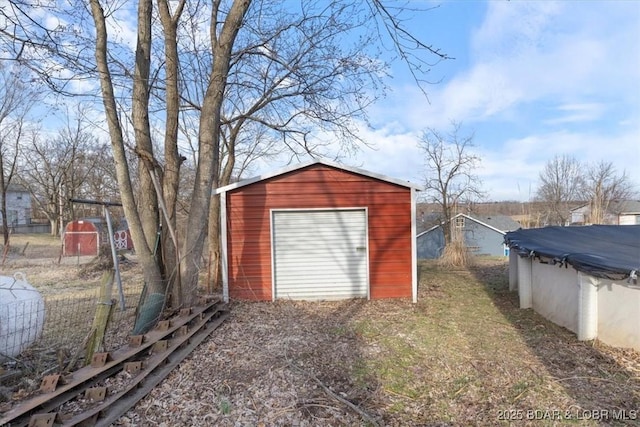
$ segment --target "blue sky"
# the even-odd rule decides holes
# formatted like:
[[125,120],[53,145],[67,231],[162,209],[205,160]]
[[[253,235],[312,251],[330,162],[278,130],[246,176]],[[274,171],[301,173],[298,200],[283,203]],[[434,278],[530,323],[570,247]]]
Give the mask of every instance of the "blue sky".
[[451,119],[463,123],[463,131],[475,133],[475,152],[483,159],[477,171],[491,200],[528,200],[534,195],[540,170],[556,155],[568,154],[586,163],[604,160],[614,162],[619,172],[626,171],[640,191],[640,1],[587,2],[465,1],[444,1],[435,9],[415,16],[409,24],[416,34],[456,59],[442,63],[433,68],[430,79],[441,83],[427,87],[430,103],[425,100],[401,63],[392,64],[391,92],[369,112],[373,129],[362,128],[362,136],[377,147],[376,151],[366,149],[344,162],[393,177],[422,183],[425,169],[417,142],[425,127],[448,130]]
[[[424,181],[426,170],[418,142],[425,128],[447,131],[452,120],[463,123],[463,133],[475,133],[475,153],[483,159],[477,171],[490,200],[528,200],[535,194],[539,172],[554,155],[568,154],[585,163],[612,161],[620,173],[625,171],[640,191],[640,1],[486,1],[463,0],[442,2],[410,0],[409,5],[430,9],[415,14],[406,24],[417,37],[456,59],[437,64],[426,78],[440,83],[427,86],[429,102],[418,89],[405,65],[399,61],[392,63],[388,95],[369,110],[371,128],[359,123],[360,136],[377,149],[363,148],[358,154],[340,160],[347,164],[419,184]],[[133,47],[135,42],[134,26],[124,26],[115,32]],[[259,174],[285,165],[272,162],[268,164],[257,164],[251,172]],[[95,88],[96,82],[76,82]]]

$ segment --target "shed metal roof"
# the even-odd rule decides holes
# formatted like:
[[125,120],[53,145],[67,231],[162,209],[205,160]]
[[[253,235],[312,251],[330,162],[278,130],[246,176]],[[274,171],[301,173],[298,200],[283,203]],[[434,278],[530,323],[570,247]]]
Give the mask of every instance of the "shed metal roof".
[[412,183],[362,169],[345,165],[324,158],[320,158],[314,160],[296,165],[288,166],[271,172],[266,174],[246,179],[215,189],[213,194],[219,194],[255,183],[264,180],[308,167],[314,165],[319,164],[347,171],[372,178],[420,191],[422,187]]
[[473,216],[460,213],[447,220],[418,234],[417,237],[419,237],[441,227],[443,225],[458,217],[463,217],[495,231],[501,234],[505,234],[505,232],[520,228],[520,224],[509,217],[504,215],[480,216]]
[[621,214],[640,214],[640,201],[634,200],[626,200],[613,203],[612,204],[611,210],[616,213]]
[[505,215],[476,216],[475,215],[471,217],[478,222],[489,225],[500,231],[504,232],[516,230],[522,227],[521,225],[510,217]]
[[572,266],[577,270],[587,273],[593,276],[617,280],[628,278],[635,279],[640,267],[640,225],[593,225],[587,226],[562,227],[558,226],[530,229],[522,229],[506,233],[505,242],[510,248],[521,256],[535,256],[551,260],[552,263],[567,264]]
[[[609,203],[607,211],[611,213],[618,214],[640,214],[640,200],[614,200]],[[570,212],[590,212],[590,204],[584,204],[570,210]]]
[[14,183],[13,182],[8,185],[7,189],[7,193],[13,192],[18,193],[18,192],[23,193],[27,193],[29,192],[27,188],[20,184]]

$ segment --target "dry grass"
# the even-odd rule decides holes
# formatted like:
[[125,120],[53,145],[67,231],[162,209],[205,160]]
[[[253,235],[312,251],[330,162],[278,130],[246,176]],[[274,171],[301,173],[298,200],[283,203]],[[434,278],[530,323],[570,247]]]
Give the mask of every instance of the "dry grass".
[[[11,276],[18,272],[23,273],[27,281],[37,289],[44,298],[46,312],[44,329],[40,339],[36,342],[19,357],[16,363],[4,367],[10,370],[17,369],[22,373],[22,383],[17,385],[27,391],[37,386],[39,376],[51,369],[62,370],[68,362],[76,358],[91,327],[98,297],[101,275],[105,269],[111,268],[111,263],[95,257],[79,257],[59,258],[61,245],[59,238],[50,235],[34,234],[17,234],[10,237],[11,248],[0,270],[1,275]],[[140,269],[134,261],[121,263],[121,275],[125,300],[125,310],[117,304],[114,309],[111,326],[105,341],[106,350],[115,349],[124,344],[133,326],[135,311],[142,288],[142,281]],[[113,299],[120,300],[114,289]]]
[[[517,294],[508,291],[505,262],[478,260],[473,267],[452,272],[441,268],[436,262],[422,262],[418,304],[404,300],[348,301],[314,303],[283,301],[272,303],[234,303],[230,319],[120,422],[124,425],[300,425],[367,425],[365,418],[319,386],[316,378],[334,393],[356,405],[380,425],[396,426],[475,425],[569,425],[637,424],[640,401],[640,352],[609,347],[596,342],[579,342],[573,334],[530,311],[518,309]],[[596,410],[609,410],[607,420],[585,419]],[[636,419],[612,420],[613,411]],[[559,415],[581,416],[582,420],[559,420]]]
[[21,259],[28,259],[33,260],[43,258],[57,259],[61,253],[62,243],[59,237],[48,235],[50,234],[12,234],[9,241],[10,250],[6,261],[13,261]]
[[[367,320],[362,330],[365,335],[382,344],[387,356],[367,362],[369,373],[376,373],[392,394],[394,403],[390,408],[403,422],[417,424],[437,421],[455,424],[496,424],[504,413],[527,420],[527,414],[536,417],[536,411],[566,411],[575,416],[586,410],[625,410],[629,413],[640,408],[640,383],[637,376],[640,365],[640,356],[637,352],[615,349],[596,343],[579,342],[573,334],[539,316],[531,310],[519,310],[516,294],[509,292],[505,264],[478,260],[478,264],[466,271],[446,272],[433,263],[422,263],[422,300],[413,313],[407,313],[402,321]],[[551,425],[558,419],[540,420]],[[412,411],[417,418],[404,417]]]
[[441,256],[438,260],[441,267],[448,268],[463,268],[472,266],[474,257],[468,250],[463,241],[456,239],[446,245]]
[[[530,310],[519,310],[517,295],[508,291],[505,261],[476,259],[468,268],[444,268],[436,261],[420,262],[419,302],[415,305],[406,300],[348,301],[314,303],[283,301],[275,303],[233,303],[230,319],[137,406],[119,421],[123,425],[307,425],[367,425],[366,418],[336,397],[348,400],[379,425],[400,426],[448,425],[560,425],[638,425],[640,402],[640,352],[613,348],[597,342],[579,342],[573,333],[550,322]],[[9,275],[18,270],[52,302],[73,295],[80,303],[97,290],[101,272],[87,268],[86,260],[68,259],[57,265],[57,239],[36,237],[23,252],[13,251],[1,274]],[[139,272],[135,264],[123,272],[125,287],[141,283]],[[66,325],[62,319],[54,323],[60,334],[90,320]],[[35,347],[37,353],[60,356],[46,347]],[[594,420],[592,411],[606,411],[606,419]],[[612,419],[614,413],[635,419]],[[566,414],[582,420],[561,420]],[[53,257],[36,257],[47,252]],[[13,245],[20,244],[15,235]]]

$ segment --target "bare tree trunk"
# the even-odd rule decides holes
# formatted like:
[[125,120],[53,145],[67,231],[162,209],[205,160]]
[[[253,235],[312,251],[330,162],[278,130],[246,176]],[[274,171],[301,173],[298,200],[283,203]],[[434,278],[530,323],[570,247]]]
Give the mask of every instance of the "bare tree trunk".
[[450,221],[452,216],[451,211],[450,205],[448,203],[448,198],[449,196],[445,190],[443,194],[441,206],[443,215],[442,221],[444,221],[447,223],[443,227],[444,240],[445,246],[450,244],[452,241],[452,233],[451,229],[452,225]]
[[208,289],[214,289],[220,285],[222,277],[221,264],[221,245],[220,234],[221,208],[220,195],[215,195],[212,199],[209,213],[208,234],[209,265],[210,271],[207,285]]
[[[456,213],[459,202],[465,200],[470,201],[484,197],[484,193],[481,188],[481,181],[474,172],[481,159],[469,151],[473,146],[473,133],[466,136],[460,136],[461,124],[457,122],[452,122],[452,129],[449,134],[442,134],[438,131],[430,128],[425,131],[419,145],[424,152],[428,169],[425,188],[432,201],[439,204],[443,216],[442,220],[449,222]],[[445,246],[452,242],[452,228],[456,225],[449,223],[443,227]]]
[[186,298],[192,301],[195,296],[205,237],[201,226],[206,223],[209,213],[212,186],[218,184],[218,177],[220,154],[220,136],[221,108],[229,69],[232,47],[244,16],[250,4],[250,0],[235,0],[230,9],[224,23],[219,38],[216,34],[217,17],[219,2],[215,2],[212,12],[212,21],[210,30],[212,41],[214,62],[207,89],[203,102],[201,113],[200,123],[198,163],[194,188],[190,207],[183,252],[185,263],[182,273],[182,283]]
[[[209,256],[211,272],[208,279],[209,281],[208,286],[211,290],[221,283],[221,276],[222,272],[221,267],[221,242],[220,238],[221,218],[221,206],[220,195],[215,195],[212,199],[209,215],[208,240]],[[229,184],[233,170],[235,166],[235,138],[240,128],[240,126],[235,128],[230,137],[231,141],[226,144],[227,150],[227,155],[225,164],[219,180],[219,186],[224,186]]]
[[144,234],[148,247],[153,248],[159,226],[159,219],[158,198],[150,174],[155,168],[155,162],[151,137],[149,118],[149,84],[150,64],[152,0],[140,0],[138,4],[138,30],[137,34],[136,59],[133,84],[132,109],[132,117],[135,135],[136,151],[140,158],[139,165],[140,185],[138,210],[141,218]]
[[50,235],[53,236],[59,236],[60,231],[59,226],[59,222],[57,218],[55,219],[48,218],[51,227],[51,231]]
[[165,167],[162,179],[164,201],[166,206],[168,219],[163,217],[162,238],[162,250],[165,273],[170,283],[171,288],[171,305],[178,308],[182,303],[182,291],[180,281],[180,261],[178,257],[177,247],[174,243],[169,232],[169,226],[176,228],[176,206],[179,186],[181,159],[178,149],[178,125],[180,104],[178,78],[179,74],[179,59],[177,43],[177,26],[185,4],[184,0],[180,0],[172,18],[167,0],[158,0],[160,19],[164,31],[166,83],[166,109],[164,149],[165,161]]
[[9,242],[9,233],[7,213],[7,202],[6,204],[7,186],[5,185],[4,166],[4,156],[0,155],[0,189],[1,193],[0,196],[2,199],[0,206],[0,213],[2,216],[2,230],[4,246],[6,246]]
[[593,197],[591,203],[590,224],[604,224],[604,203],[602,195],[598,192],[596,192]]
[[142,267],[145,281],[150,288],[148,294],[164,292],[161,273],[145,237],[142,224],[136,208],[136,202],[130,178],[121,126],[117,112],[117,107],[107,57],[107,31],[103,9],[98,0],[90,0],[91,10],[96,29],[96,62],[100,77],[100,83],[105,111],[113,152],[114,159],[123,208],[127,219],[131,236],[135,246],[139,261]]

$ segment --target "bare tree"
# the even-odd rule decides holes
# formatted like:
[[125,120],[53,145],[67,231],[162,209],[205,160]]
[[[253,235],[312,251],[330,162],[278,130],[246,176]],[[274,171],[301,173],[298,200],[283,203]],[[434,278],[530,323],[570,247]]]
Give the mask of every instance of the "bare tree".
[[590,213],[589,218],[589,222],[593,224],[601,224],[605,223],[605,218],[612,201],[622,201],[631,197],[633,193],[633,186],[626,172],[618,173],[612,162],[605,161],[601,161],[587,168],[582,189],[584,195],[589,201]]
[[[453,122],[451,132],[444,134],[435,129],[429,128],[424,132],[419,145],[424,154],[426,171],[425,188],[429,202],[437,203],[441,207],[442,220],[447,221],[455,215],[459,204],[463,202],[469,202],[482,198],[484,194],[481,188],[481,182],[475,171],[481,159],[476,155],[472,153],[474,134],[461,135],[461,123]],[[451,243],[452,235],[450,227],[444,227],[445,244]]]
[[68,110],[66,127],[61,128],[55,136],[50,137],[34,130],[28,134],[22,144],[20,183],[29,190],[34,201],[50,222],[52,235],[61,235],[64,221],[74,219],[73,205],[68,202],[70,198],[108,199],[113,193],[106,192],[99,194],[92,192],[100,187],[108,189],[113,175],[109,170],[112,163],[104,148],[90,131],[83,117],[83,107],[79,105],[75,118]]
[[567,155],[559,156],[556,155],[553,159],[547,162],[543,170],[539,175],[539,186],[536,192],[536,199],[546,205],[545,220],[546,225],[566,225],[569,219],[571,206],[582,199],[581,190],[583,186],[582,164],[573,157]]
[[[89,149],[82,153],[82,161],[77,165],[80,170],[77,176],[83,176],[84,180],[80,185],[77,197],[100,201],[117,201],[120,199],[112,154],[110,145],[106,142],[101,141],[97,139],[93,139]],[[94,207],[97,215],[103,215],[103,210],[99,207]],[[82,208],[87,209],[88,205]]]
[[9,239],[8,214],[7,203],[7,192],[17,172],[17,159],[20,153],[21,141],[24,136],[27,116],[34,105],[39,94],[34,86],[25,83],[26,74],[18,67],[12,67],[0,60],[0,188],[0,214],[2,218],[2,232],[4,245],[8,245]]
[[[183,266],[172,285],[171,293],[176,299],[174,305],[190,304],[194,298],[204,240],[212,186],[219,169],[221,110],[234,42],[250,4],[248,0],[235,0],[228,9],[222,10],[220,1],[213,2],[209,32],[211,40],[212,56],[215,60],[207,77],[207,87],[202,103],[201,115],[198,128],[198,148],[196,172],[186,229],[180,256],[184,258]],[[154,213],[138,210],[126,158],[123,128],[120,122],[114,87],[113,75],[109,60],[109,37],[106,14],[99,0],[90,0],[91,11],[96,30],[96,63],[99,71],[103,102],[113,149],[123,205],[148,288],[147,296],[167,295],[167,281],[163,280],[163,269],[154,256],[151,242],[156,233],[158,220]],[[132,106],[136,149],[141,161],[141,193],[156,195],[159,203],[164,204],[158,177],[161,165],[156,161],[151,140],[149,114],[152,2],[148,0],[138,2],[138,41],[135,60]],[[147,331],[156,320],[158,314],[152,314],[146,319],[140,318],[134,329],[138,334]],[[176,117],[172,109],[177,107],[177,102],[169,102],[165,109],[168,117]],[[165,10],[162,14],[164,28],[171,28],[169,12]],[[173,220],[167,216],[166,206],[160,206],[169,226]],[[165,144],[176,145],[178,140],[165,140]],[[152,310],[144,300],[142,311]],[[158,205],[151,200],[150,209],[158,209]],[[162,309],[162,304],[154,304],[153,310]],[[180,4],[174,11],[174,16],[179,16]]]
[[[367,47],[375,43],[375,34],[362,30],[362,36],[351,43],[343,41],[349,33],[365,26],[364,18],[359,13],[360,5],[353,3],[337,3],[331,6],[308,3],[301,3],[298,10],[275,3],[263,2],[262,7],[249,12],[246,20],[261,23],[247,28],[240,34],[232,59],[223,111],[221,155],[222,160],[217,185],[223,186],[229,183],[232,176],[238,177],[252,162],[282,155],[292,158],[303,156],[333,156],[354,151],[365,143],[357,134],[356,120],[366,121],[366,109],[382,92],[369,92],[362,88],[383,87],[382,78],[386,71],[386,64],[366,56]],[[210,278],[216,281],[219,261],[219,201],[217,195],[212,201],[209,218],[208,242],[213,273]],[[200,63],[207,53],[192,56],[192,64]],[[319,129],[323,130],[330,138],[313,138]],[[194,70],[207,69],[205,64],[190,67]]]
[[[346,141],[357,141],[350,120],[375,98],[367,95],[378,90],[371,79],[380,69],[379,56],[362,54],[358,49],[345,50],[351,36],[362,37],[360,46],[372,46],[386,32],[405,60],[409,51],[422,51],[441,59],[447,57],[426,45],[413,43],[401,20],[402,9],[386,9],[381,2],[362,5],[352,0],[313,3],[303,2],[297,17],[275,1],[230,0],[207,3],[176,2],[143,0],[137,2],[137,15],[133,23],[127,2],[71,2],[68,10],[48,9],[48,27],[31,18],[30,6],[18,0],[11,0],[3,12],[8,26],[0,30],[2,53],[27,63],[42,74],[44,80],[58,91],[69,91],[78,78],[97,78],[111,143],[121,198],[150,297],[172,295],[171,306],[190,305],[195,295],[210,212],[211,190],[232,175],[236,164],[247,165],[247,157],[274,147],[275,138],[295,156],[322,149],[319,139],[310,138],[312,128],[324,131],[333,126]],[[194,125],[193,145],[194,176],[188,189],[180,189],[180,169],[183,162],[177,130],[181,117],[188,115]],[[176,224],[176,204],[180,193],[191,195],[181,235]],[[134,50],[112,29],[121,26],[136,26],[137,40]],[[152,244],[161,223],[163,235],[163,257],[155,257]],[[135,177],[127,156],[132,150],[138,158],[138,188],[134,189]],[[136,324],[135,333],[143,333],[158,318],[152,315]],[[162,149],[154,139],[154,127],[159,122],[164,128]],[[257,139],[245,134],[259,128],[265,139]],[[351,54],[326,56],[332,51]],[[366,25],[375,26],[372,37]],[[128,124],[132,125],[132,135],[126,134]],[[241,141],[252,141],[242,148]]]

